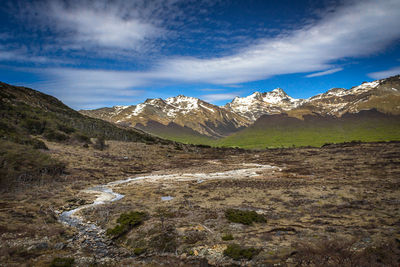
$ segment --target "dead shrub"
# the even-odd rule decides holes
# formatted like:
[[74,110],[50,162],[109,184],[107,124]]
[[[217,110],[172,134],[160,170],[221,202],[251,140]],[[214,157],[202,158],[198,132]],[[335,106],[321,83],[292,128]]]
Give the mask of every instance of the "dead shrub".
[[294,257],[297,266],[341,266],[345,267],[368,266],[397,266],[400,262],[399,244],[394,241],[391,241],[368,247],[364,249],[358,248],[356,240],[338,239],[332,240],[324,240],[314,243],[304,243],[298,244]]

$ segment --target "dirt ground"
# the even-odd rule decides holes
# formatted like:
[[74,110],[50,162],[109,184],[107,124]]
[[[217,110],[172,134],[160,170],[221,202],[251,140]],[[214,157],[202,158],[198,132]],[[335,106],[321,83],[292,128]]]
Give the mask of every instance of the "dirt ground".
[[[13,192],[3,193],[0,199],[0,266],[19,266],[23,263],[30,265],[45,266],[55,257],[75,257],[78,264],[86,261],[76,258],[77,254],[100,264],[87,248],[83,250],[72,242],[76,233],[73,228],[66,227],[57,222],[55,210],[67,210],[92,201],[93,197],[80,191],[88,187],[130,177],[138,177],[153,174],[210,173],[242,169],[244,164],[272,165],[278,167],[259,171],[256,176],[183,181],[167,180],[135,182],[115,187],[113,191],[126,195],[122,200],[82,211],[82,217],[106,229],[114,227],[120,214],[131,211],[144,211],[149,215],[144,223],[120,238],[111,241],[112,245],[134,254],[139,248],[144,253],[125,259],[123,255],[111,264],[154,266],[162,264],[188,266],[201,263],[219,266],[244,265],[296,265],[296,254],[301,244],[318,244],[335,240],[350,240],[354,251],[400,240],[400,143],[376,143],[364,144],[356,143],[326,146],[321,148],[301,148],[254,151],[230,150],[168,145],[164,146],[117,142],[108,142],[108,148],[103,151],[80,147],[48,143],[51,155],[68,163],[66,174],[57,181],[45,184],[30,185]],[[266,218],[266,223],[256,223],[249,225],[229,222],[225,216],[225,211],[230,208],[255,211]],[[250,261],[235,261],[222,254],[230,243],[257,249],[259,253]],[[223,241],[222,237],[230,234],[234,239]],[[172,196],[171,200],[163,201],[162,196]]]

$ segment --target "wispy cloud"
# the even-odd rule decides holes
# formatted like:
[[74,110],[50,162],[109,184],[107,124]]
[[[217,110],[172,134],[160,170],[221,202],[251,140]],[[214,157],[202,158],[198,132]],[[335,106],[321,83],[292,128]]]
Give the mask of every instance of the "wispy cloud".
[[108,103],[133,103],[137,101],[139,97],[146,92],[139,87],[146,85],[148,81],[131,72],[96,70],[82,70],[62,68],[54,68],[50,69],[36,69],[35,73],[42,73],[45,82],[40,82],[30,85],[35,88],[39,88],[43,91],[59,98],[68,105],[76,109],[85,108],[96,108],[104,106]]
[[160,37],[163,33],[163,29],[149,22],[147,22],[137,17],[130,17],[124,12],[116,8],[105,10],[105,8],[111,8],[106,5],[100,7],[94,8],[83,5],[83,6],[69,8],[59,2],[52,1],[50,5],[50,13],[60,31],[69,31],[69,35],[73,38],[74,43],[81,45],[128,49],[139,49],[145,40]]
[[399,75],[400,73],[400,66],[389,69],[377,72],[369,73],[368,76],[374,79],[380,79],[385,78],[390,76]]
[[211,92],[225,91],[227,89],[217,88],[204,88],[202,89],[201,89],[198,91]]
[[227,100],[231,100],[237,96],[238,96],[238,94],[232,93],[223,93],[219,94],[212,94],[202,95],[200,98],[208,102],[212,102],[211,103],[219,101]]
[[56,50],[76,51],[84,51],[92,54],[97,52],[111,54],[111,50],[116,54],[120,54],[124,51],[141,52],[157,47],[157,41],[173,34],[166,27],[170,20],[174,20],[178,16],[182,15],[178,7],[179,0],[168,0],[162,1],[140,0],[129,1],[121,0],[99,0],[95,1],[87,0],[43,0],[30,2],[21,0],[16,0],[8,4],[20,20],[26,24],[26,28],[30,30],[30,33],[51,34],[52,38],[42,39],[42,48],[47,47],[52,53]]
[[400,0],[388,0],[386,1],[359,1],[342,7],[329,14],[323,19],[311,25],[306,26],[299,30],[287,33],[274,38],[260,39],[258,44],[245,48],[230,56],[206,59],[192,58],[175,58],[160,62],[154,73],[160,78],[191,82],[205,82],[220,84],[239,83],[263,79],[276,75],[317,71],[331,68],[331,63],[344,58],[365,56],[383,49],[400,37],[400,27],[396,27],[400,13]]
[[304,76],[308,78],[315,77],[316,77],[332,74],[343,70],[343,68],[333,68],[335,69],[330,69],[325,71],[314,73]]

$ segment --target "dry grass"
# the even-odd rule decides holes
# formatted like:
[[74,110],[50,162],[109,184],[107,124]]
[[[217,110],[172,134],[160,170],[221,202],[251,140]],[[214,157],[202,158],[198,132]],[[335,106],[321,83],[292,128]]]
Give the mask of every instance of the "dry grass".
[[[54,248],[56,244],[73,238],[73,231],[64,228],[55,220],[53,211],[74,203],[73,198],[90,201],[92,197],[78,192],[90,186],[128,177],[152,173],[215,172],[238,168],[238,164],[245,162],[277,165],[285,169],[281,172],[264,171],[256,178],[209,180],[199,183],[195,181],[151,183],[147,182],[133,183],[114,190],[127,196],[120,201],[83,211],[84,217],[106,229],[115,226],[115,221],[122,213],[134,210],[146,211],[150,218],[117,242],[133,251],[138,248],[144,250],[140,258],[150,258],[154,261],[174,261],[171,254],[166,258],[154,252],[169,251],[182,255],[186,263],[206,257],[210,262],[219,265],[228,260],[221,257],[228,244],[234,242],[246,247],[263,249],[252,261],[266,264],[300,262],[301,248],[297,244],[314,244],[327,239],[353,240],[358,252],[379,247],[381,243],[400,238],[399,210],[400,160],[400,143],[376,144],[350,144],[346,146],[332,146],[323,148],[283,149],[249,152],[192,148],[189,152],[173,146],[148,145],[137,143],[107,142],[108,148],[103,151],[71,145],[65,145],[47,142],[50,156],[67,163],[66,173],[55,182],[39,185],[10,194],[2,194],[0,200],[0,261],[8,263],[48,263],[62,252]],[[253,210],[263,214],[267,220],[266,224],[256,223],[249,226],[231,223],[225,217],[225,211],[229,208]],[[48,249],[27,249],[44,241],[48,243]],[[72,247],[63,250],[66,256],[76,254],[77,248]],[[221,238],[231,232],[235,238],[232,242]],[[161,197],[170,195],[175,198],[169,201],[161,201]],[[154,245],[161,240],[167,245],[161,248]],[[369,253],[375,257],[381,252],[376,250]],[[387,260],[397,252],[390,252]],[[162,209],[166,214],[160,216]]]

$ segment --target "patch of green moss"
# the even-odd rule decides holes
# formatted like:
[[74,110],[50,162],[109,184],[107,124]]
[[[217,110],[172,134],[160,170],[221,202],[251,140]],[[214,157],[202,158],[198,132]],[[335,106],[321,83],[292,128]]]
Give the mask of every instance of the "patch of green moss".
[[227,241],[234,240],[234,238],[232,234],[228,234],[224,235],[221,237],[223,241]]
[[259,254],[260,250],[255,248],[244,248],[237,244],[230,244],[223,252],[224,255],[229,257],[235,260],[239,260],[244,259],[251,260],[255,255]]
[[259,214],[254,211],[248,211],[236,209],[229,209],[225,211],[225,215],[228,220],[235,223],[239,223],[247,225],[251,225],[253,222],[260,223],[265,223],[266,221],[265,217]]
[[144,248],[136,247],[138,248],[134,248],[133,253],[137,256],[138,256],[146,252],[146,249]]
[[147,218],[147,213],[143,212],[134,211],[132,212],[126,213],[122,213],[118,219],[117,220],[118,225],[117,225],[113,228],[108,229],[105,233],[113,238],[117,238],[125,234],[133,228],[138,226],[144,222]]

